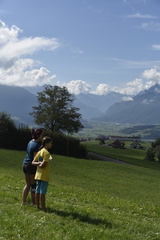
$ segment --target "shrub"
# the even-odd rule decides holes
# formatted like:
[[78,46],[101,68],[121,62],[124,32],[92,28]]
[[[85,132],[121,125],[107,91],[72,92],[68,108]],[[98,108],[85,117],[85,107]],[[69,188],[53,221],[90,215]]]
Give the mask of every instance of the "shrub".
[[145,160],[154,161],[155,161],[155,149],[153,148],[149,148],[146,153],[146,155]]
[[145,160],[156,161],[156,158],[159,163],[160,161],[160,138],[157,138],[155,142],[152,143],[151,148],[150,148],[147,150]]

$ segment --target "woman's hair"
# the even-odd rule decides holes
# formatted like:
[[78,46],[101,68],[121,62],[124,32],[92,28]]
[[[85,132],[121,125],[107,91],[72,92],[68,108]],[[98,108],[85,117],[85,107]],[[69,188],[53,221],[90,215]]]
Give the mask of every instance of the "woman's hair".
[[45,144],[48,143],[52,142],[52,138],[51,138],[47,136],[43,138],[42,141],[42,145],[41,145],[39,150],[40,150],[45,147]]
[[32,136],[32,138],[36,140],[37,139],[39,138],[42,133],[42,130],[40,129],[33,129],[31,130]]

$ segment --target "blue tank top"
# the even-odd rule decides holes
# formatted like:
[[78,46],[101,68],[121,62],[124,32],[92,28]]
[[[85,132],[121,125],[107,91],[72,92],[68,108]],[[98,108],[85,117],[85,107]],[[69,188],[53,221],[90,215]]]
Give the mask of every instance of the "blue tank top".
[[32,140],[28,143],[27,147],[27,151],[26,149],[27,153],[23,161],[23,164],[28,164],[32,162],[34,157],[34,153],[37,152],[38,152],[40,145],[39,143],[33,140]]

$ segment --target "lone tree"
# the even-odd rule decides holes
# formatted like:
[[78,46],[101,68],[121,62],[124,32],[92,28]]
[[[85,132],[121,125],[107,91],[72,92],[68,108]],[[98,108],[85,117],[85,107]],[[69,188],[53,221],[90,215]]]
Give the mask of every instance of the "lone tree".
[[81,128],[82,130],[83,126],[80,121],[81,117],[81,113],[78,113],[79,108],[73,107],[73,102],[75,99],[74,95],[69,93],[66,87],[53,86],[49,85],[44,85],[44,89],[42,92],[38,92],[38,96],[37,97],[39,106],[34,106],[32,107],[34,111],[30,113],[34,118],[34,122],[39,125],[52,132],[66,132],[71,133],[78,132]]

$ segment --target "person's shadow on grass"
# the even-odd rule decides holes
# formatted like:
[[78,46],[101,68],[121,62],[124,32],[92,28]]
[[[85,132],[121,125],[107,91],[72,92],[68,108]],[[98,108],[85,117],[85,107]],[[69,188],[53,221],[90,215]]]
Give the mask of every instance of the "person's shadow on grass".
[[54,209],[48,209],[48,213],[54,213],[60,216],[67,217],[72,217],[74,219],[78,219],[82,222],[84,222],[95,225],[99,225],[101,224],[108,228],[112,228],[112,225],[110,221],[109,223],[109,221],[98,218],[94,218],[90,217],[89,216],[88,214],[84,215],[78,214],[80,213],[72,212],[67,212]]

